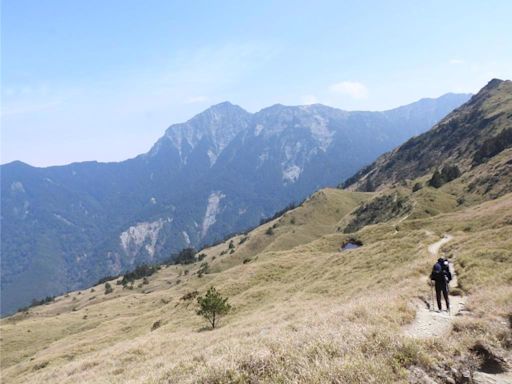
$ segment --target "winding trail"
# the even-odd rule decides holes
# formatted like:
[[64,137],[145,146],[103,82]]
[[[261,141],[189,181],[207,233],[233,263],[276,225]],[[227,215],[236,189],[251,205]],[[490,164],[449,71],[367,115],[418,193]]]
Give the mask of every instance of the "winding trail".
[[[452,321],[455,316],[463,314],[465,301],[465,297],[450,295],[450,299],[451,313],[443,312],[437,312],[430,308],[435,303],[429,303],[419,300],[416,303],[416,317],[414,321],[404,329],[404,335],[412,337],[422,339],[434,337],[444,337],[450,330]],[[474,384],[512,384],[512,372],[496,373],[487,373],[480,371],[474,371],[472,378]],[[439,252],[442,246],[452,240],[453,236],[445,234],[442,239],[428,246],[428,251],[433,263],[439,256]],[[452,276],[451,287],[458,287],[457,276],[451,262],[449,265]],[[427,231],[427,235],[432,235],[433,233]]]
[[442,246],[447,243],[453,239],[453,236],[449,235],[450,234],[445,234],[442,239],[428,246],[428,251],[430,255],[434,258],[437,258],[438,256],[439,251]]
[[[441,337],[449,332],[454,315],[460,314],[464,307],[465,298],[461,296],[456,296],[450,295],[450,301],[451,313],[445,312],[438,312],[434,310],[434,305],[437,306],[435,302],[435,293],[432,289],[430,299],[428,304],[420,300],[416,301],[416,317],[414,321],[404,329],[404,334],[411,337],[420,338]],[[434,263],[438,257],[439,251],[442,246],[452,240],[453,236],[445,234],[442,239],[428,246],[428,251]],[[451,261],[449,265],[452,276],[452,280],[450,284],[451,287],[458,287],[457,277]]]

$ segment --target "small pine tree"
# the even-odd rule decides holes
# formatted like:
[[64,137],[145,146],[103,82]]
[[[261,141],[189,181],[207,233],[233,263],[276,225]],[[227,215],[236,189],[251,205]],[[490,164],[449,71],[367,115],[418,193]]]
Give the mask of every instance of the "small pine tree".
[[105,285],[105,294],[109,294],[113,292],[113,289],[110,283],[108,282],[106,282]]
[[228,298],[222,297],[218,291],[214,287],[210,287],[206,293],[204,297],[200,296],[196,299],[199,305],[199,309],[197,310],[197,314],[204,317],[209,322],[213,330],[217,323],[219,317],[228,313],[231,309],[231,305],[227,302]]

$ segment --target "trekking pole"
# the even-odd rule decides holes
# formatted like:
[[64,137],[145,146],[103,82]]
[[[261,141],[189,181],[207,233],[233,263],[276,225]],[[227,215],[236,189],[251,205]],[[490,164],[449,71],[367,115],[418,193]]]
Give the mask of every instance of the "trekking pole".
[[447,290],[448,306],[448,313],[450,317],[451,315],[451,310],[449,289],[449,282],[447,282]]
[[434,303],[434,287],[432,281],[430,281],[431,291],[431,299],[432,305],[431,310],[433,311],[435,310]]

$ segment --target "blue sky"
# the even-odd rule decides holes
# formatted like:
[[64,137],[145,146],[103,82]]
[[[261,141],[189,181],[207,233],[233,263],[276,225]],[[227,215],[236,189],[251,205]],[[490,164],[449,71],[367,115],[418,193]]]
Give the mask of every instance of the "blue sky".
[[122,160],[147,151],[170,124],[184,121],[213,104],[228,100],[252,112],[276,103],[294,105],[318,102],[348,110],[384,110],[426,97],[436,97],[448,92],[475,92],[494,77],[512,79],[512,2],[508,1],[252,1],[188,1],[2,0],[1,31],[1,162],[21,160],[33,165],[43,166],[87,160],[112,161]]

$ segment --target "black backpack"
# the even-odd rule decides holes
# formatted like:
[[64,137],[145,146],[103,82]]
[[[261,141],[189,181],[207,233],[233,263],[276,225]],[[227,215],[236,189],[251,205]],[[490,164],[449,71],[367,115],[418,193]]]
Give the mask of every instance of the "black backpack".
[[431,279],[439,282],[443,282],[446,281],[445,278],[445,272],[443,267],[438,261],[433,267],[431,275]]

